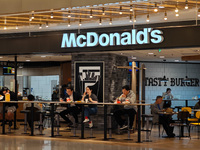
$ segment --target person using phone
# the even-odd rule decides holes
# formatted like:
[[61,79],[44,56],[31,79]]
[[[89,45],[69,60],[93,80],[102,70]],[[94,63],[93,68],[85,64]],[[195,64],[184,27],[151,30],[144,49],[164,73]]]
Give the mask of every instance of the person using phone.
[[85,91],[82,97],[82,101],[88,101],[90,103],[95,103],[93,104],[89,104],[88,107],[85,107],[84,112],[85,120],[83,121],[84,123],[89,122],[89,127],[92,128],[93,126],[93,124],[90,118],[90,115],[98,113],[97,112],[97,106],[98,105],[94,104],[98,102],[98,99],[96,95],[92,93],[92,88],[91,86],[87,86],[86,89],[86,93]]

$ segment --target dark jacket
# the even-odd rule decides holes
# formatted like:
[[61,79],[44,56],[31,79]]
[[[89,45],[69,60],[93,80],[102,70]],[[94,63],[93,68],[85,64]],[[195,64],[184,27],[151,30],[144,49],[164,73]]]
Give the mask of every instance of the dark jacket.
[[[82,97],[81,96],[79,93],[73,91],[73,100],[76,101],[80,101]],[[66,101],[66,98],[70,97],[67,93],[65,97],[64,96],[64,101]],[[81,112],[81,107],[82,109],[81,105],[76,105],[80,110]],[[66,106],[69,107],[70,107],[70,105]]]

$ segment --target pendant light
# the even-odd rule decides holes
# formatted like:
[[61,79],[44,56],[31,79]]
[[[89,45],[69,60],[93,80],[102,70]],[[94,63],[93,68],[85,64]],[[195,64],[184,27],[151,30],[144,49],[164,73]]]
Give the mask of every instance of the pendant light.
[[164,62],[163,63],[164,67],[164,75],[162,79],[159,81],[164,82],[168,82],[168,80],[165,75],[165,62],[164,64],[165,61],[167,60],[163,60]]
[[187,60],[186,62],[186,75],[184,79],[183,78],[183,82],[191,82],[190,78],[188,78],[187,73]]

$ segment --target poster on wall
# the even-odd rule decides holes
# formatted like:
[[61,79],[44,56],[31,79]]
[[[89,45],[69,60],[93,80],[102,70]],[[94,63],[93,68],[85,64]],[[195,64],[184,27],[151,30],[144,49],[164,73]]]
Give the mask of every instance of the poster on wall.
[[93,90],[93,93],[98,97],[98,101],[103,103],[104,99],[104,62],[89,61],[85,62],[79,61],[76,62],[75,63],[75,74],[74,78],[75,84],[75,91],[80,93],[81,95],[85,92],[85,88],[88,86],[91,86]]

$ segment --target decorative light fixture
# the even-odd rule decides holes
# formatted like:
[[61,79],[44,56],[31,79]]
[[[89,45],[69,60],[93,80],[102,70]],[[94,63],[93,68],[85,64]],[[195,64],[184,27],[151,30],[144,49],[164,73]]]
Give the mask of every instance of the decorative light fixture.
[[48,26],[48,22],[46,22],[46,28],[50,27]]
[[79,20],[79,26],[81,26],[82,25],[81,20],[80,18]]
[[175,12],[176,13],[180,12],[179,11],[176,5]]
[[165,20],[169,19],[167,17],[167,12],[165,11],[164,21]]
[[110,17],[110,21],[109,24],[112,25],[112,17]]
[[167,60],[163,60],[163,63],[164,67],[163,66],[164,70],[164,75],[162,79],[161,78],[160,82],[168,82],[168,80],[165,75],[165,63],[164,62]]
[[54,18],[53,12],[51,12],[51,14],[50,18]]
[[128,22],[132,22],[133,18],[132,20],[132,14],[130,14],[130,21]]
[[39,27],[39,29],[42,29],[42,24],[40,24]]
[[33,21],[34,18],[34,14],[32,12],[32,16],[31,18]]
[[18,26],[19,25],[16,25],[16,29],[19,29]]
[[131,4],[130,7],[130,11],[133,11],[133,8]]
[[122,6],[120,6],[119,14],[121,15],[122,13]]
[[158,12],[157,2],[156,4],[155,2],[155,5],[154,12]]
[[188,78],[187,73],[187,60],[186,62],[186,75],[184,79],[181,81],[186,82],[191,82],[190,78]]
[[8,29],[6,28],[8,27],[4,26],[4,30]]
[[29,17],[29,21],[32,21],[32,17]]
[[148,13],[147,16],[146,22],[150,22],[149,15]]
[[102,21],[101,16],[99,20],[99,25],[102,25]]
[[70,18],[68,21],[68,27],[70,27],[71,26],[70,22]]
[[102,11],[102,15],[105,15],[105,8],[103,6]]
[[175,16],[178,17],[179,15],[179,13],[176,13]]
[[135,23],[136,21],[136,11],[134,11],[134,19],[133,19]]
[[185,9],[186,9],[190,8],[188,6],[188,0],[186,0],[185,5]]
[[69,9],[68,14],[69,19],[71,17],[71,13]]
[[92,12],[92,8],[90,11],[90,18],[93,18]]

